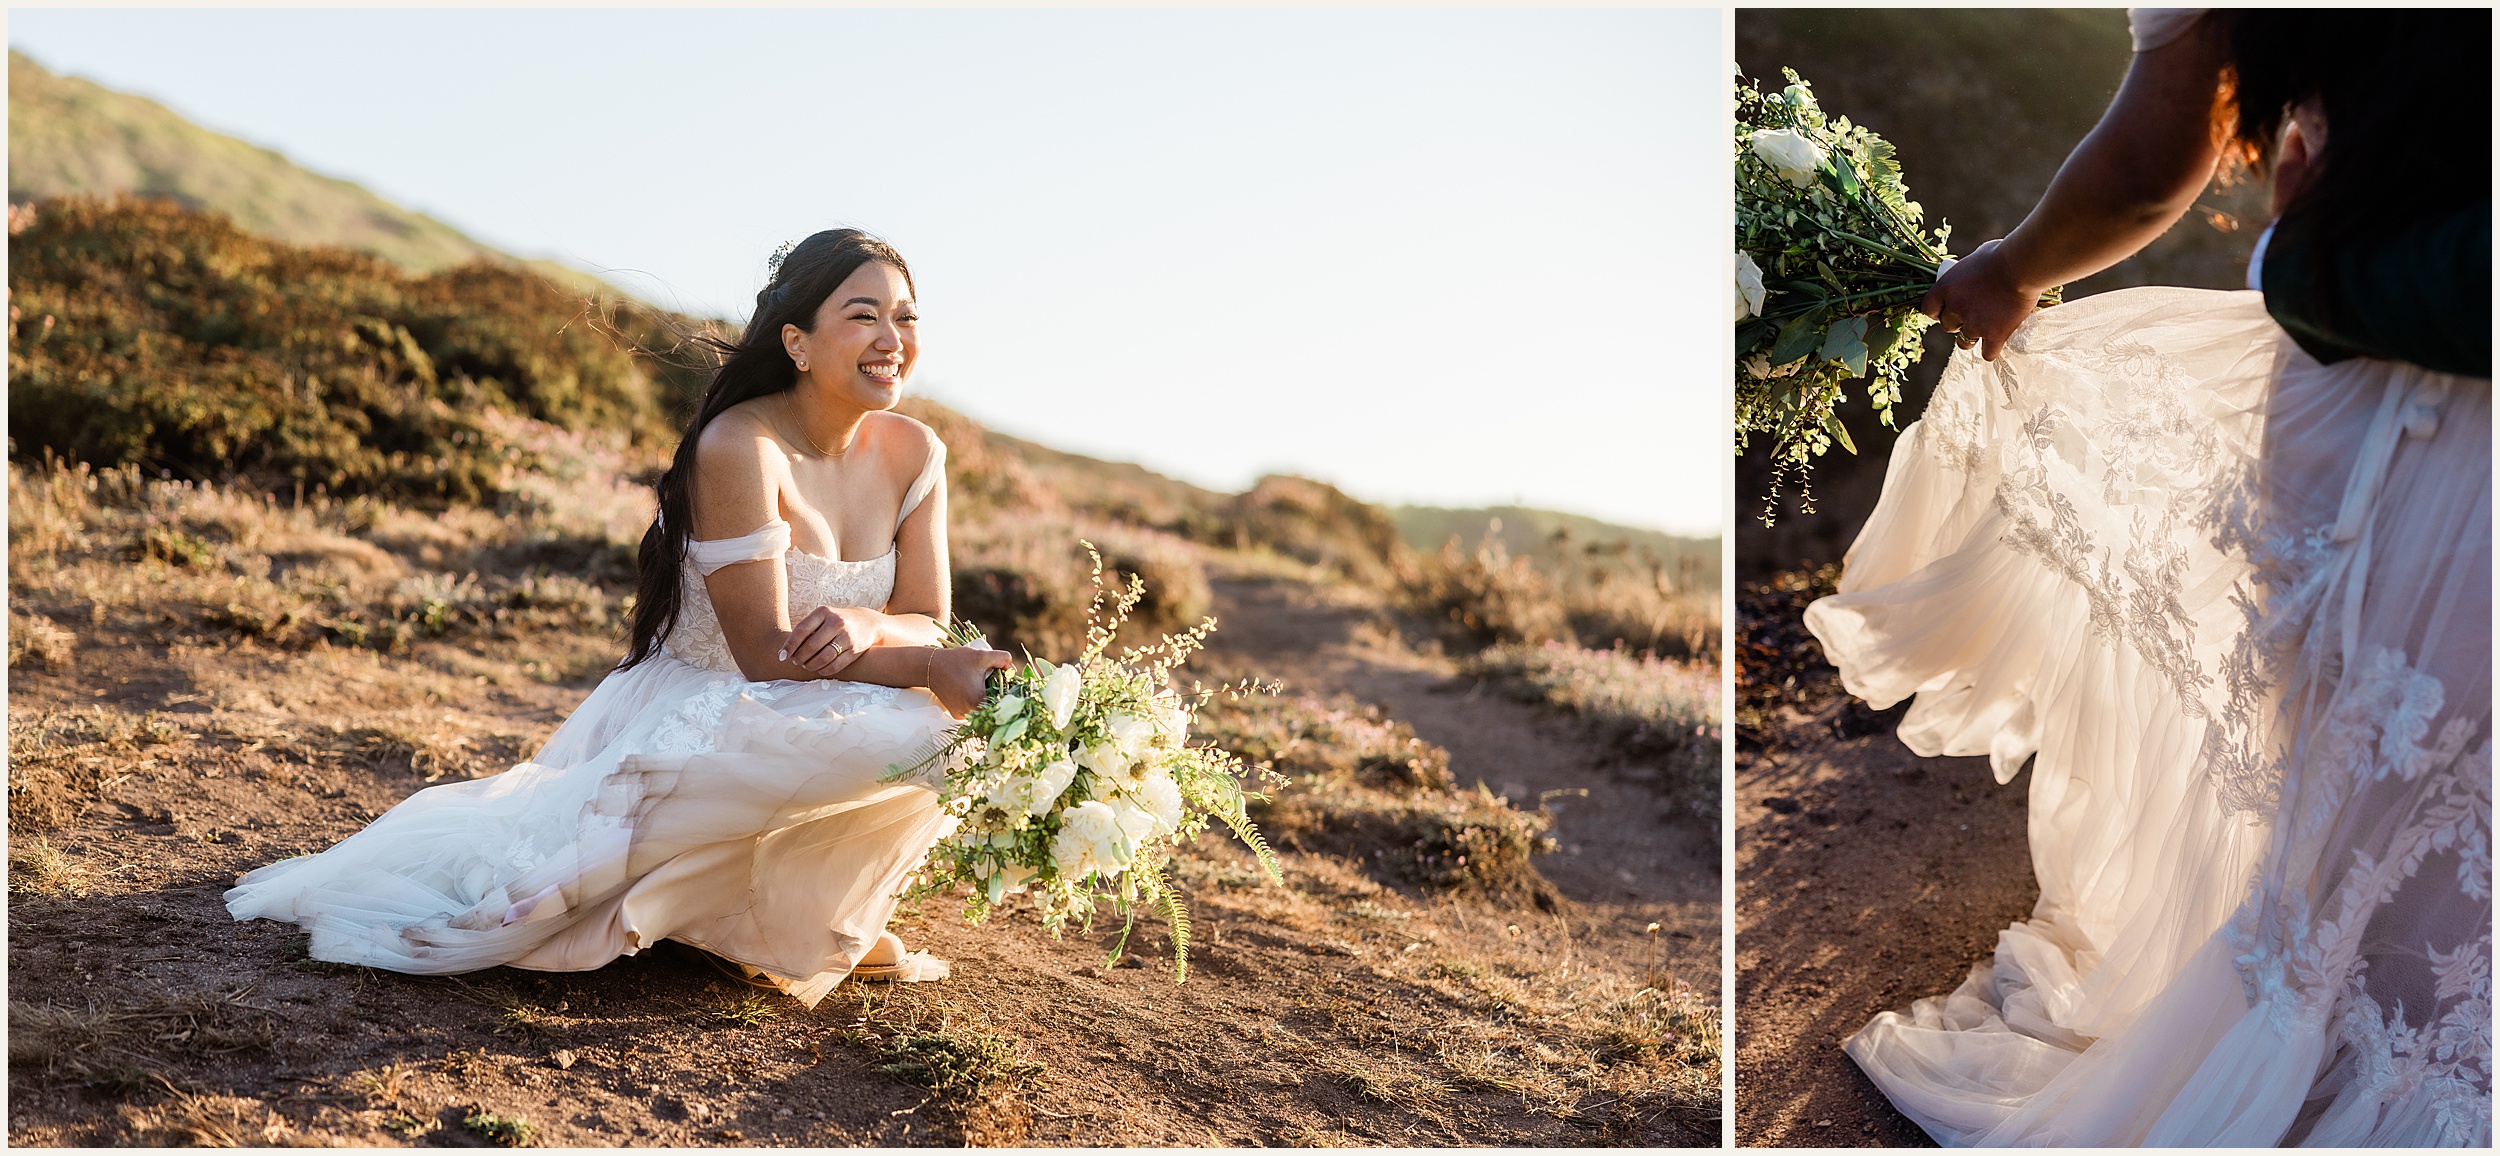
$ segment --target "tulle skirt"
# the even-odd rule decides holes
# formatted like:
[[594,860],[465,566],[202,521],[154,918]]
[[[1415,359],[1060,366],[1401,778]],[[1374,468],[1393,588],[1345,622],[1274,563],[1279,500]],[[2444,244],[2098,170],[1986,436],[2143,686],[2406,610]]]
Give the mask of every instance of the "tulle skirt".
[[2319,366],[2272,324],[2257,293],[2148,288],[2102,294],[2038,314],[1993,364],[1957,355],[1924,415],[1896,444],[1880,504],[1847,557],[1841,591],[1805,614],[1850,691],[1880,708],[1914,695],[1899,736],[1919,754],[1988,755],[2001,783],[2033,758],[2028,831],[2041,900],[1954,992],[1875,1018],[1845,1048],[1902,1111],[1944,1144],[2483,1144],[2490,1142],[2490,384],[2370,359]]
[[[690,944],[759,970],[811,1006],[839,982],[878,939],[909,876],[948,824],[927,784],[885,780],[893,766],[921,760],[953,722],[928,692],[832,681],[754,683],[665,655],[605,679],[532,760],[493,777],[425,788],[331,849],[252,870],[225,897],[234,918],[291,921],[311,932],[311,957],[420,974],[460,973],[500,965],[547,971],[590,970],[667,938]],[[945,964],[914,953],[902,978],[938,978]]]

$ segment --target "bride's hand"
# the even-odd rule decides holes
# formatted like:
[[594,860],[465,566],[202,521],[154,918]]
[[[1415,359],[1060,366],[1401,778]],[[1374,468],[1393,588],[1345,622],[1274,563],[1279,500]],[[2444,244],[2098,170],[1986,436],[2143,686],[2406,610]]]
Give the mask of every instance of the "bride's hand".
[[1946,331],[1957,333],[1957,345],[1966,349],[1978,344],[1982,360],[1993,361],[2010,336],[2032,314],[2045,287],[2027,288],[2016,283],[2014,273],[2000,247],[2003,242],[1992,239],[1952,265],[1920,303],[1920,311],[1939,320]]
[[932,648],[927,676],[928,688],[952,717],[964,718],[987,694],[987,677],[990,671],[1007,669],[1013,664],[1007,652],[974,647]]
[[881,640],[880,615],[864,608],[821,606],[807,613],[783,640],[778,657],[824,677],[833,677]]

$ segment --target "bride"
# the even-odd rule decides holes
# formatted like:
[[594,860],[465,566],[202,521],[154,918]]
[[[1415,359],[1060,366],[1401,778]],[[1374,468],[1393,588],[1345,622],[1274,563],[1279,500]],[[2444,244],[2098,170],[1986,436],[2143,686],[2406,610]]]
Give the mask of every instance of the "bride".
[[[1900,1110],[1945,1144],[2478,1145],[2491,1143],[2491,766],[2490,13],[2135,11],[2136,58],[2112,106],[2020,228],[1950,269],[1927,302],[1964,345],[1892,459],[1880,504],[1849,554],[1840,592],[1805,615],[1851,691],[1879,707],[1916,695],[1899,733],[1919,754],[1989,755],[2001,783],[2033,759],[2028,826],[2040,901],[1954,991],[1875,1018],[1845,1048]],[[2260,242],[2247,293],[2145,287],[2102,294],[2031,315],[2041,288],[2104,269],[2162,233],[2195,199],[2224,149],[2274,157],[2276,222]]]
[[943,446],[927,427],[891,411],[918,355],[913,283],[900,255],[857,229],[819,231],[780,257],[740,341],[728,346],[659,490],[659,514],[643,540],[629,654],[530,760],[493,777],[426,788],[329,850],[252,870],[225,896],[233,918],[292,921],[311,932],[311,957],[428,975],[503,966],[552,971],[589,970],[668,938],[706,949],[812,1005],[845,978],[942,979],[948,965],[902,946],[884,927],[908,878],[945,822],[929,786],[883,780],[891,765],[909,762],[982,697],[988,672],[1009,664],[999,651],[940,647],[950,605]]

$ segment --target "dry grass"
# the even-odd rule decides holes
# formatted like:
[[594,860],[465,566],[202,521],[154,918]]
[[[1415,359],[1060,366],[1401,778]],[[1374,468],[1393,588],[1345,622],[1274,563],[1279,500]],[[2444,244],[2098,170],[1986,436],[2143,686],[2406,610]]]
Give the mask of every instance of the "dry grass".
[[1054,515],[969,522],[950,530],[955,615],[980,627],[994,645],[1057,661],[1069,660],[1082,648],[1088,624],[1087,612],[1096,590],[1091,561],[1079,542],[1090,541],[1102,552],[1106,581],[1124,586],[1132,575],[1143,579],[1145,595],[1123,627],[1120,644],[1128,645],[1197,625],[1213,602],[1200,547],[1166,533],[1117,524],[1084,522]]
[[242,1005],[243,991],[156,996],[112,1005],[92,1004],[81,1007],[11,1002],[9,1009],[9,1059],[13,1077],[28,1074],[43,1082],[68,1082],[123,1089],[170,1085],[162,1073],[168,1059],[266,1051],[274,1042],[274,1030],[267,1016]]
[[1199,736],[1285,777],[1274,797],[1254,810],[1262,829],[1281,847],[1339,854],[1398,879],[1430,889],[1552,904],[1555,895],[1530,862],[1533,856],[1553,850],[1549,814],[1520,811],[1479,784],[1471,789],[1457,788],[1448,768],[1448,752],[1418,737],[1406,723],[1381,716],[1377,709],[1347,702],[1329,704],[1305,697],[1250,696],[1214,700],[1199,715]]
[[1452,538],[1437,553],[1405,560],[1397,590],[1408,609],[1434,625],[1445,642],[1466,651],[1506,644],[1578,643],[1603,648],[1622,647],[1642,656],[1711,661],[1718,653],[1721,617],[1715,589],[1680,589],[1659,562],[1634,560],[1627,552],[1595,546],[1543,563],[1510,552],[1500,539],[1488,535],[1471,551]]
[[1582,720],[1593,736],[1624,757],[1654,768],[1663,792],[1686,803],[1700,817],[1713,821],[1718,813],[1720,752],[1719,674],[1715,666],[1647,657],[1622,648],[1594,651],[1550,641],[1541,645],[1505,644],[1488,648],[1466,662],[1466,670],[1501,682],[1515,697],[1549,706]]

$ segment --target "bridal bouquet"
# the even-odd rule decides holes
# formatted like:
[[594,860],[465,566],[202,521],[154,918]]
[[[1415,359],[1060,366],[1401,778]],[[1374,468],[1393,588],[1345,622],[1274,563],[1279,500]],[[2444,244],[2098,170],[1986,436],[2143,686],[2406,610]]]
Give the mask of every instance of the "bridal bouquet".
[[[1219,820],[1246,843],[1272,878],[1283,881],[1275,856],[1247,816],[1246,766],[1233,754],[1186,742],[1196,703],[1216,694],[1243,694],[1259,688],[1246,684],[1181,694],[1170,688],[1169,674],[1213,632],[1214,620],[1151,645],[1105,654],[1121,623],[1144,594],[1140,578],[1112,596],[1107,618],[1098,552],[1087,646],[1075,660],[1060,665],[1035,659],[994,675],[988,695],[928,759],[893,772],[895,779],[938,763],[947,769],[939,794],[952,828],[932,849],[909,894],[917,897],[971,885],[967,919],[977,924],[1011,895],[1025,894],[1054,936],[1073,917],[1090,924],[1098,903],[1106,900],[1129,918],[1110,957],[1118,958],[1142,909],[1158,911],[1171,927],[1176,982],[1187,979],[1187,912],[1168,870],[1176,847]],[[949,629],[950,644],[979,644],[978,635],[960,623]]]
[[1782,92],[1764,93],[1748,81],[1736,85],[1736,232],[1735,437],[1739,453],[1756,434],[1772,439],[1774,503],[1780,479],[1793,476],[1803,482],[1811,462],[1837,441],[1854,454],[1855,448],[1838,414],[1848,380],[1865,377],[1867,401],[1888,428],[1908,367],[1920,357],[1918,335],[1932,322],[1915,308],[1950,260],[1944,251],[1949,229],[1924,229],[1922,209],[1909,198],[1891,143],[1845,117],[1827,118],[1794,70],[1783,70],[1790,83]]

